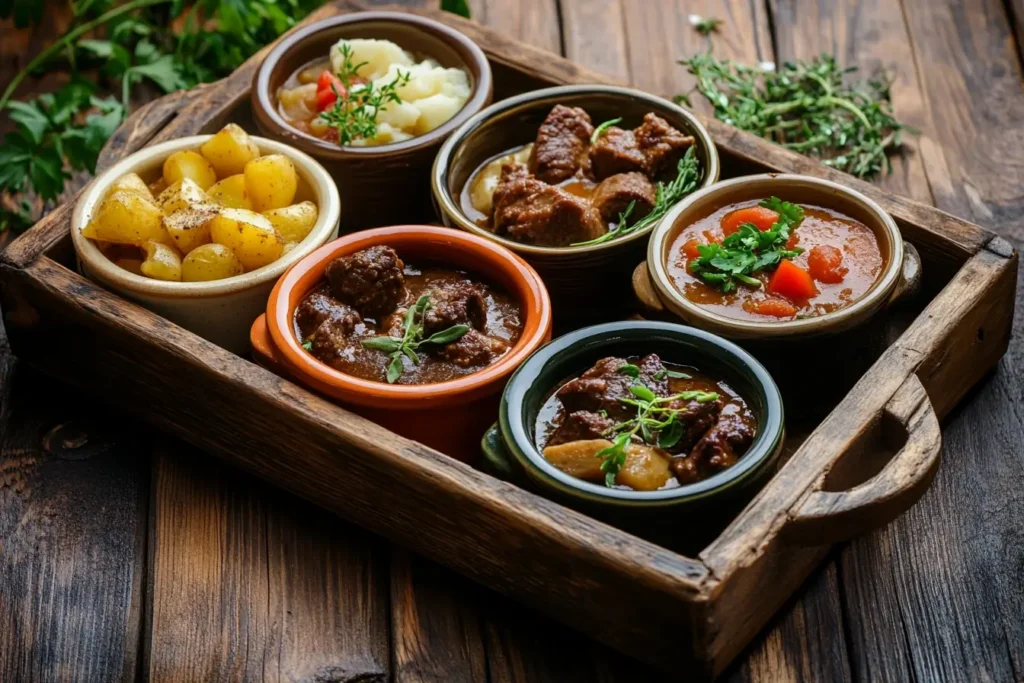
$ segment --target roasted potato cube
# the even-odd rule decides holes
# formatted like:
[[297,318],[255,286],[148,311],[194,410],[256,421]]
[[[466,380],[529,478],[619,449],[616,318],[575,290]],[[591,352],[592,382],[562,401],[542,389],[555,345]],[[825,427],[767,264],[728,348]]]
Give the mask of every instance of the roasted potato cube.
[[165,215],[170,215],[180,210],[187,209],[196,204],[202,204],[209,203],[208,196],[198,184],[190,178],[186,177],[171,184],[159,195],[156,201]]
[[627,486],[637,491],[651,491],[659,489],[663,486],[673,477],[669,468],[669,459],[652,447],[633,443],[626,448],[626,461],[616,476],[616,483]]
[[245,186],[245,178],[242,172],[225,178],[212,186],[207,193],[210,199],[228,208],[252,209],[252,204]]
[[82,235],[91,239],[122,244],[141,246],[150,240],[170,244],[170,238],[162,223],[161,211],[155,203],[144,198],[137,193],[120,190],[100,202],[88,224],[82,230]]
[[162,175],[164,180],[169,186],[184,178],[190,178],[204,191],[213,185],[217,180],[217,175],[212,165],[200,153],[190,150],[184,150],[173,153],[164,161]]
[[182,262],[179,253],[172,247],[153,241],[149,241],[143,247],[147,255],[140,267],[141,273],[150,278],[169,281],[181,281],[182,275],[181,270]]
[[212,240],[231,249],[246,270],[253,270],[271,263],[280,257],[285,243],[277,233],[269,219],[255,212],[242,209],[222,209],[210,224]]
[[188,253],[182,261],[182,280],[188,282],[218,280],[234,276],[244,272],[243,266],[231,249],[221,244],[215,243],[208,243],[200,246]]
[[117,191],[135,192],[149,201],[154,201],[154,196],[149,186],[135,173],[128,173],[116,179],[107,190],[104,197],[108,197]]
[[600,470],[602,460],[596,457],[597,452],[612,445],[610,441],[603,439],[586,440],[574,441],[545,448],[543,452],[544,457],[553,465],[564,472],[581,479],[598,482],[603,480],[605,474]]
[[193,204],[164,217],[164,225],[175,246],[183,254],[188,254],[197,247],[211,242],[211,222],[220,214],[221,207],[211,202]]
[[211,138],[201,145],[200,152],[213,167],[218,177],[223,178],[241,173],[248,162],[260,156],[259,149],[243,128],[233,123],[229,123]]
[[306,201],[276,209],[266,211],[262,214],[268,218],[281,237],[287,242],[299,242],[307,236],[317,221],[318,213],[316,205],[310,201]]
[[273,154],[254,159],[246,164],[244,170],[246,188],[254,209],[260,212],[287,206],[293,202],[297,189],[297,174],[294,166],[288,158],[279,154]]

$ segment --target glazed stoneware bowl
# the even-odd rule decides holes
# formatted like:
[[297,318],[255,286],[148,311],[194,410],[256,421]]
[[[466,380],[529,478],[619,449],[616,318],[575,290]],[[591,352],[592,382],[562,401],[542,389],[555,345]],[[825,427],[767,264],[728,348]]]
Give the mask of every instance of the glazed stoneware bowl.
[[[784,416],[782,399],[772,377],[756,359],[733,343],[706,332],[674,323],[647,321],[624,321],[588,327],[560,337],[530,357],[513,375],[502,397],[498,423],[488,431],[482,443],[487,468],[494,474],[519,483],[546,496],[637,533],[676,545],[681,540],[680,525],[694,510],[731,510],[745,503],[774,470],[784,442]],[[735,465],[705,480],[676,488],[646,492],[609,488],[572,477],[551,465],[536,446],[536,424],[539,411],[550,394],[565,382],[607,356],[629,357],[655,352],[664,360],[692,366],[730,385],[745,399],[756,417],[758,428],[753,444]],[[690,543],[710,529],[710,521],[699,533],[685,534]]]
[[654,112],[684,133],[694,137],[702,174],[698,187],[707,187],[719,179],[719,160],[716,148],[705,128],[691,113],[667,100],[630,88],[599,85],[558,86],[534,91],[500,101],[473,117],[454,133],[442,147],[434,163],[431,181],[435,202],[444,224],[496,241],[520,255],[538,270],[548,287],[560,316],[564,313],[572,314],[584,301],[600,295],[606,307],[611,302],[628,302],[629,273],[645,252],[650,229],[602,244],[582,247],[547,247],[522,244],[496,235],[472,221],[461,209],[460,198],[474,171],[486,160],[504,151],[534,141],[539,126],[555,104],[582,107],[595,123],[618,117],[624,118],[619,125],[632,128],[639,125],[645,113]]
[[[342,237],[318,249],[296,264],[277,284],[266,306],[266,312],[252,326],[251,337],[255,358],[270,368],[322,394],[396,432],[463,460],[473,460],[479,453],[479,439],[494,418],[501,393],[509,376],[530,355],[550,338],[552,317],[549,297],[540,278],[530,266],[509,251],[482,238],[439,227],[421,226],[398,226],[364,231]],[[338,371],[321,362],[302,348],[294,326],[294,311],[303,298],[322,281],[327,264],[334,259],[378,244],[393,247],[402,258],[414,262],[426,261],[468,271],[516,296],[524,311],[524,327],[518,341],[506,355],[483,370],[460,378],[434,384],[402,385],[360,379]]]
[[[764,174],[727,179],[683,199],[652,233],[646,260],[634,272],[633,289],[647,316],[682,322],[738,341],[766,365],[778,382],[791,412],[809,420],[823,416],[875,360],[886,344],[886,309],[900,301],[912,297],[920,285],[921,260],[914,246],[905,243],[893,219],[874,200],[835,182],[807,176],[781,174]],[[882,272],[868,292],[845,308],[817,317],[784,321],[759,321],[731,318],[708,310],[688,300],[673,282],[668,270],[671,245],[681,230],[725,205],[773,196],[789,201],[834,209],[863,223],[875,233],[883,256]]]
[[112,263],[91,240],[80,234],[112,183],[126,173],[135,172],[148,182],[159,176],[162,163],[171,153],[181,150],[195,150],[212,136],[204,135],[176,139],[145,148],[121,160],[94,179],[76,204],[71,221],[71,233],[80,271],[91,280],[151,310],[208,340],[236,353],[243,354],[249,350],[249,328],[253,319],[265,308],[267,298],[276,281],[287,268],[329,240],[337,236],[341,205],[335,184],[324,168],[310,157],[278,142],[251,136],[263,154],[281,154],[287,156],[295,166],[300,182],[295,201],[310,200],[317,204],[319,213],[316,223],[303,242],[271,264],[237,276],[208,282],[173,282],[157,280],[134,274]]
[[[463,123],[490,103],[492,96],[492,77],[489,63],[481,49],[463,34],[438,22],[415,15],[382,11],[347,14],[317,22],[288,35],[270,51],[254,77],[250,98],[257,126],[264,135],[285,142],[317,159],[337,181],[346,210],[342,226],[343,232],[377,226],[420,221],[432,214],[428,176],[434,158],[443,141]],[[419,58],[432,58],[445,67],[461,68],[469,75],[472,90],[466,104],[453,118],[432,131],[402,142],[372,147],[342,147],[294,129],[280,114],[277,105],[277,92],[293,72],[311,61],[328,56],[330,47],[342,38],[373,38],[390,40]]]

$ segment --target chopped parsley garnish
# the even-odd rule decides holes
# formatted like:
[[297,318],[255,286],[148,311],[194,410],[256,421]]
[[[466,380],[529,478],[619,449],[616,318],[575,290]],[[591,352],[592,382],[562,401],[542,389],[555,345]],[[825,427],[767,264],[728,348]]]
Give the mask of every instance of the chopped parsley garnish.
[[692,260],[688,266],[689,271],[709,284],[727,292],[735,290],[738,283],[759,289],[763,283],[752,275],[759,272],[774,269],[782,259],[797,256],[803,252],[801,248],[787,249],[786,245],[792,232],[802,222],[804,214],[801,206],[772,197],[760,202],[760,206],[776,212],[779,217],[769,230],[761,231],[752,223],[743,223],[737,231],[725,237],[721,243],[712,243],[698,246],[699,257]]

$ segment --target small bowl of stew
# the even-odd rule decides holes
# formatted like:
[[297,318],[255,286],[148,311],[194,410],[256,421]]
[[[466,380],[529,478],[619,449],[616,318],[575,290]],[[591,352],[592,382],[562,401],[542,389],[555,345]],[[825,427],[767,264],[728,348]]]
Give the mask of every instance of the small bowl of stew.
[[813,177],[783,174],[766,174],[729,179],[696,193],[679,203],[652,234],[646,261],[635,273],[633,289],[647,308],[665,310],[688,323],[734,339],[789,339],[838,333],[858,326],[892,303],[914,292],[920,280],[921,262],[915,248],[904,241],[893,219],[873,199],[837,183]]
[[477,237],[436,226],[397,226],[363,231],[337,239],[312,253],[287,272],[270,295],[266,313],[253,324],[251,338],[255,357],[262,363],[390,429],[465,461],[479,453],[478,442],[496,412],[501,389],[512,372],[550,337],[552,316],[548,295],[536,271],[506,249]]
[[442,142],[458,127],[492,101],[492,78],[489,64],[482,50],[462,33],[431,19],[405,13],[374,11],[334,16],[290,33],[271,50],[255,75],[250,97],[256,123],[264,134],[304,151],[324,165],[337,182],[345,212],[342,227],[345,231],[418,220],[431,212],[430,189],[423,181]]
[[623,296],[633,264],[645,252],[648,235],[674,203],[719,179],[718,152],[704,127],[690,112],[667,100],[634,89],[599,85],[578,85],[541,89],[502,100],[473,117],[449,138],[436,157],[431,181],[435,200],[444,224],[490,239],[510,248],[538,269],[548,286],[560,315],[577,313],[582,300],[601,299],[604,307],[629,300]]
[[591,326],[562,336],[538,351],[512,377],[503,395],[498,423],[488,432],[482,444],[491,471],[648,537],[704,536],[699,530],[687,529],[673,512],[709,503],[724,508],[743,504],[774,469],[784,441],[783,404],[777,387],[764,367],[742,348],[710,333],[672,323],[649,321],[628,321]]

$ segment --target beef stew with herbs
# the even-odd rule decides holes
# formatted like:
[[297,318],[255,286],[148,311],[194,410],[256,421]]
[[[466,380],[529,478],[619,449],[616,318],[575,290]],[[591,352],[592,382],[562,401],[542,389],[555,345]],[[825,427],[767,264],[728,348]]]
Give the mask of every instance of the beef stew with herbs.
[[447,381],[474,373],[496,362],[514,346],[523,329],[523,312],[520,303],[507,293],[463,271],[428,263],[414,265],[405,263],[394,250],[386,246],[374,246],[330,261],[325,271],[325,282],[304,297],[294,313],[295,330],[305,349],[322,362],[339,371],[366,380],[403,384],[427,384]]
[[820,316],[843,308],[858,300],[878,281],[885,264],[878,237],[864,224],[835,210],[816,206],[803,206],[773,198],[724,205],[680,231],[671,245],[668,267],[673,283],[686,298],[699,306],[728,317],[755,320],[787,320]]
[[618,128],[619,118],[594,126],[588,113],[581,108],[555,105],[540,125],[534,142],[506,151],[484,162],[474,171],[461,193],[460,202],[463,213],[478,225],[504,238],[523,244],[550,247],[583,246],[602,243],[649,227],[674,204],[696,188],[701,175],[693,137],[683,133],[651,111],[635,129]]
[[639,358],[606,357],[582,374],[562,384],[547,398],[536,419],[536,442],[545,459],[563,472],[587,481],[639,491],[667,489],[701,481],[735,464],[750,447],[756,433],[756,419],[744,399],[726,384],[685,365],[665,364],[655,353]]

